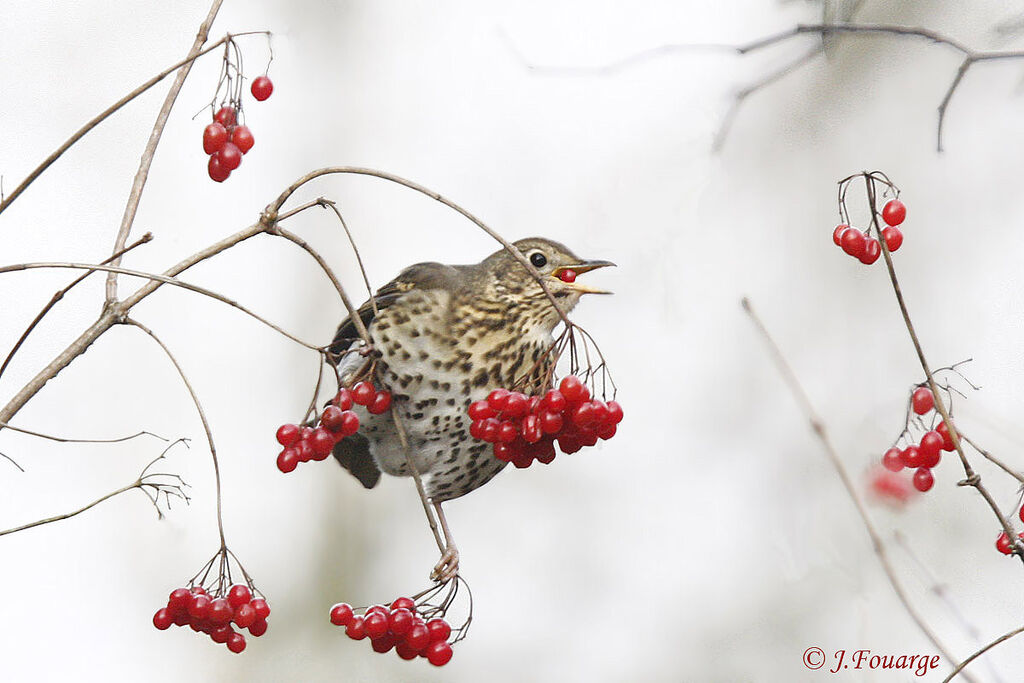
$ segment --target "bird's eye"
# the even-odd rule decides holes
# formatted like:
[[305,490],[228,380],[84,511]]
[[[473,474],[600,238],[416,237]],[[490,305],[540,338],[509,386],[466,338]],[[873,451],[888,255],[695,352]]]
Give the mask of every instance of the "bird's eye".
[[547,259],[543,253],[539,252],[535,252],[530,255],[530,261],[533,266],[537,268],[541,268],[547,264]]

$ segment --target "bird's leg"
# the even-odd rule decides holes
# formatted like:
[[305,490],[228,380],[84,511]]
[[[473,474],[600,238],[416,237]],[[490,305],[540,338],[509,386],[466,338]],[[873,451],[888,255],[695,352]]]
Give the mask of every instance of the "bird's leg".
[[440,503],[432,503],[444,535],[445,547],[440,559],[431,573],[431,579],[438,582],[444,583],[458,576],[459,562],[459,554]]

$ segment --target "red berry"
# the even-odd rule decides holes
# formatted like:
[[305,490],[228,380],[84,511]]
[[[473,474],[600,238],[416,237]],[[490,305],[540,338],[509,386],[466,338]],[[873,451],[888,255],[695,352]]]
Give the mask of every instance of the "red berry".
[[926,433],[922,438],[919,447],[922,458],[922,466],[929,468],[935,467],[940,461],[943,442],[942,436],[936,431],[933,430]]
[[996,547],[999,552],[1008,555],[1012,553],[1012,545],[1005,532],[1001,532],[996,541]]
[[1024,507],[1023,505],[1019,512],[1019,516],[1022,522],[1024,522]]
[[915,469],[922,466],[922,459],[919,447],[915,445],[911,445],[901,453],[901,459],[906,467]]
[[500,429],[502,423],[495,418],[489,418],[484,420],[483,420],[481,440],[491,443],[498,441]]
[[518,431],[516,428],[515,424],[509,421],[505,421],[501,423],[497,436],[498,440],[504,443],[510,444],[515,441],[518,435]]
[[919,387],[913,392],[911,401],[913,410],[917,415],[922,415],[933,409],[934,405],[934,398],[930,390],[926,387]]
[[368,411],[372,414],[382,414],[390,408],[392,399],[390,392],[386,391],[379,391],[368,406]]
[[541,440],[543,433],[538,416],[531,414],[523,418],[521,425],[522,438],[529,443],[535,443]]
[[335,405],[344,411],[349,410],[353,404],[351,393],[347,388],[340,388],[337,394],[332,400],[332,404]]
[[490,417],[494,417],[497,413],[494,409],[492,409],[486,400],[482,400],[471,403],[467,410],[467,412],[470,418],[475,421],[482,420]]
[[265,618],[257,618],[249,628],[250,633],[255,637],[262,636],[267,630],[268,624]]
[[286,448],[278,455],[276,463],[279,470],[284,473],[289,473],[295,470],[299,462],[299,458],[298,451],[293,448]]
[[900,449],[894,448],[889,448],[884,454],[882,458],[882,463],[885,468],[891,471],[896,472],[902,470],[904,466],[901,457]]
[[170,627],[174,620],[170,610],[166,608],[161,608],[154,614],[153,623],[156,628],[160,630],[165,630]]
[[241,653],[246,648],[246,642],[245,638],[242,634],[235,632],[230,635],[227,641],[227,648],[234,653]]
[[244,584],[235,584],[229,589],[228,596],[228,601],[232,608],[236,609],[242,605],[248,603],[252,598],[252,593],[248,586]]
[[589,389],[582,382],[579,378],[573,375],[569,375],[562,379],[559,386],[559,390],[567,402],[578,404],[589,400]]
[[255,598],[250,603],[255,610],[258,619],[264,620],[268,618],[271,611],[268,604],[264,598]]
[[324,410],[320,418],[320,424],[330,431],[336,433],[340,431],[342,426],[344,410],[337,406],[333,405],[328,405]]
[[544,409],[553,413],[561,413],[567,406],[567,401],[560,391],[553,389],[547,392],[543,398],[540,405]]
[[609,419],[613,425],[621,422],[624,416],[623,410],[620,404],[613,400],[606,403],[609,413]]
[[405,608],[411,612],[415,613],[415,602],[411,598],[405,597],[400,597],[391,603],[390,608],[392,610],[396,610],[401,608]]
[[435,618],[430,620],[425,624],[430,634],[431,642],[446,641],[451,633],[451,627],[443,618]]
[[923,467],[916,470],[913,476],[913,484],[916,489],[921,492],[925,492],[931,489],[934,483],[934,478],[930,469],[926,467]]
[[443,666],[452,658],[453,652],[451,646],[445,641],[436,641],[427,647],[424,651],[429,662],[436,666]]
[[508,443],[497,442],[499,443],[494,443],[493,450],[494,456],[499,460],[506,462],[511,462],[515,454],[514,450]]
[[374,651],[382,654],[387,652],[396,646],[396,639],[392,634],[387,634],[381,637],[371,640],[371,646]]
[[203,148],[205,153],[209,155],[213,154],[220,150],[227,141],[228,135],[227,129],[221,123],[213,122],[204,129],[203,138]]
[[903,242],[903,234],[898,228],[889,226],[882,230],[882,235],[890,252],[894,252],[899,249]]
[[343,437],[355,434],[358,430],[360,422],[357,414],[350,410],[344,410],[342,417],[342,423],[340,433]]
[[262,75],[253,80],[251,87],[251,92],[254,98],[258,101],[264,101],[270,97],[273,91],[273,83],[266,75]]
[[364,625],[365,617],[360,615],[354,615],[346,627],[346,635],[354,640],[360,640],[366,637],[366,633],[364,629]]
[[192,596],[191,601],[187,608],[188,613],[196,620],[206,619],[212,602],[208,595],[197,593]]
[[223,106],[215,113],[214,118],[215,122],[219,123],[226,128],[228,128],[234,125],[236,121],[236,113],[235,109],[229,106]]
[[321,427],[314,430],[310,443],[314,454],[312,460],[321,461],[327,458],[330,454],[334,446],[335,440],[331,432]]
[[575,270],[569,269],[565,269],[558,274],[559,279],[566,283],[572,283],[576,280],[577,274]]
[[365,406],[369,405],[374,399],[377,393],[373,385],[365,380],[356,384],[352,389],[352,396],[354,403]]
[[898,226],[905,220],[906,212],[906,207],[899,199],[894,199],[887,202],[883,208],[882,213],[882,217],[886,224],[890,226]]
[[213,642],[221,644],[227,643],[231,635],[234,631],[229,625],[224,624],[212,629],[208,632]]
[[285,447],[292,446],[298,440],[300,431],[298,426],[294,424],[285,424],[280,426],[276,433],[276,437],[279,444]]
[[178,588],[170,593],[167,607],[174,611],[184,610],[187,609],[192,594],[187,588]]
[[255,622],[257,618],[255,610],[250,604],[246,603],[239,606],[235,609],[234,618],[234,623],[240,628],[248,628]]
[[405,660],[411,660],[420,655],[420,650],[413,649],[407,642],[397,643],[395,650],[396,654],[401,658]]
[[487,398],[488,405],[495,411],[500,411],[504,410],[507,400],[511,393],[508,390],[499,388],[492,391]]
[[219,159],[221,166],[229,172],[235,170],[242,163],[242,154],[239,148],[233,142],[228,142],[217,152],[216,157]]
[[563,418],[561,413],[545,411],[540,413],[539,418],[539,422],[542,432],[546,434],[556,434],[562,430],[563,424]]
[[297,453],[298,460],[301,462],[307,462],[313,459],[315,454],[310,441],[312,437],[312,433],[310,436],[304,438],[296,445],[295,449]]
[[935,430],[943,439],[943,444],[942,448],[944,451],[951,452],[955,450],[955,447],[950,436],[948,428],[944,420],[936,426]]
[[859,259],[861,258],[865,251],[866,245],[866,239],[864,233],[857,229],[851,228],[844,233],[840,245],[845,253]]
[[195,585],[190,588],[191,595],[206,595],[207,593],[206,589],[201,585]]
[[407,646],[418,653],[429,645],[431,641],[430,633],[425,624],[414,624],[405,637],[405,642]]
[[217,598],[211,602],[208,612],[207,617],[210,621],[216,624],[226,624],[233,618],[233,611],[228,601],[223,598]]
[[231,133],[230,141],[235,144],[243,155],[247,153],[254,145],[254,137],[248,127],[243,124],[234,128]]
[[841,246],[841,239],[843,234],[850,226],[846,224],[840,224],[834,229],[833,236],[833,241],[837,246]]
[[330,615],[330,619],[331,623],[337,626],[346,626],[352,619],[354,615],[351,606],[346,603],[338,603],[331,608]]
[[393,609],[388,617],[388,630],[396,636],[402,636],[409,632],[413,625],[413,615],[411,611],[403,607],[397,609]]
[[527,414],[529,407],[529,399],[523,394],[519,392],[510,392],[505,401],[504,407],[502,411],[505,416],[515,418],[521,417]]
[[580,428],[585,430],[589,429],[597,424],[598,417],[597,412],[592,402],[585,402],[578,406],[571,414],[573,424]]
[[230,169],[226,168],[220,160],[219,153],[211,155],[208,162],[208,174],[210,178],[217,182],[222,182],[230,176]]
[[365,634],[372,639],[379,638],[388,632],[388,616],[382,612],[374,612],[365,614],[364,625]]
[[871,265],[878,259],[881,253],[881,244],[874,238],[866,238],[863,254],[859,256],[859,260],[866,265]]

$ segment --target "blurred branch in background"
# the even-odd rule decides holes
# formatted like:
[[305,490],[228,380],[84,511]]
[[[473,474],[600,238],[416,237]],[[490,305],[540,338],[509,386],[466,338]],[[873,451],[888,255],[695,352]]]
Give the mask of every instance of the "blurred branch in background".
[[[757,328],[770,352],[773,361],[810,424],[811,429],[821,442],[830,462],[836,471],[860,518],[871,540],[872,547],[891,585],[908,614],[944,658],[954,667],[954,671],[959,671],[962,665],[950,652],[911,603],[891,563],[885,544],[873,524],[850,476],[829,438],[823,421],[815,410],[792,368],[764,324],[756,314],[748,298],[741,301],[744,310]],[[964,674],[967,680],[976,680]]]
[[[641,51],[617,60],[596,66],[556,66],[539,64],[525,57],[508,35],[502,31],[501,35],[509,49],[523,66],[533,73],[552,76],[609,76],[628,68],[632,68],[662,57],[699,51],[721,51],[745,56],[780,44],[801,36],[813,35],[819,37],[819,41],[795,58],[737,91],[715,135],[712,147],[717,152],[723,146],[740,107],[751,95],[776,82],[834,48],[834,41],[828,39],[848,34],[857,35],[886,35],[901,38],[919,38],[933,44],[943,45],[963,56],[960,65],[937,108],[936,148],[938,152],[943,152],[943,129],[948,106],[969,69],[977,63],[1024,58],[1024,50],[976,50],[942,33],[921,27],[882,23],[857,23],[846,21],[810,24],[798,24],[792,28],[739,45],[713,43],[667,44]],[[859,9],[861,2],[850,5],[849,17]]]

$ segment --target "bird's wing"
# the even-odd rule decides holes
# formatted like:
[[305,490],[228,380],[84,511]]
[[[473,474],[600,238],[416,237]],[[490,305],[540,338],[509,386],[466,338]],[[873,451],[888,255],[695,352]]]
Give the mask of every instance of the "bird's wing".
[[[406,292],[414,290],[425,290],[446,288],[453,289],[459,275],[460,266],[449,266],[434,262],[426,262],[409,266],[394,279],[379,289],[374,298],[377,313],[395,304]],[[369,451],[369,443],[365,436],[357,433],[338,442],[333,449],[333,455],[343,467],[351,473],[367,488],[373,488],[380,480],[381,472]],[[360,340],[354,323],[350,317],[346,317],[339,327],[328,351],[337,358],[351,349]],[[365,326],[369,327],[375,318],[374,305],[368,300],[356,311]],[[344,376],[346,361],[359,365],[363,361],[355,354],[350,354],[341,360],[338,368],[340,376]]]

